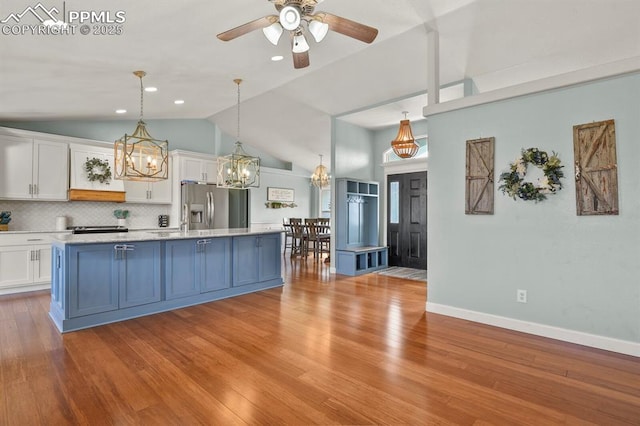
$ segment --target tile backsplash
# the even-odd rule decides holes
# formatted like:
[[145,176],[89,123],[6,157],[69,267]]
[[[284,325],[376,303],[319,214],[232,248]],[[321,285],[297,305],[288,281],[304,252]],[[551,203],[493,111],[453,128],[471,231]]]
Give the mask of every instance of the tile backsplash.
[[[117,225],[117,220],[113,214],[113,210],[122,209],[130,210],[129,216],[127,220],[127,226],[132,229],[149,228],[158,228],[158,215],[163,214],[169,215],[171,210],[170,205],[130,204],[103,202],[52,202],[30,201],[10,201],[0,200],[0,211],[11,211],[11,221],[9,225],[9,231],[42,231],[47,232],[56,230],[56,217],[61,216],[67,216],[67,226],[105,225]],[[169,227],[177,226],[175,218],[170,217]]]

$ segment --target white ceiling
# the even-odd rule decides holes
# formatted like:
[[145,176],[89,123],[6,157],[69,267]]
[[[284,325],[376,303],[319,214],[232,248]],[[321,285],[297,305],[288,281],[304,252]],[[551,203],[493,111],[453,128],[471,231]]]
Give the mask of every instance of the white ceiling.
[[[479,93],[627,58],[640,57],[640,0],[326,0],[316,8],[378,28],[379,36],[370,46],[331,31],[319,45],[310,39],[310,67],[294,70],[285,37],[273,47],[258,30],[226,43],[215,38],[218,33],[276,11],[268,0],[196,0],[147,2],[93,0],[80,3],[65,1],[66,9],[125,11],[122,35],[0,35],[0,120],[123,119],[113,112],[119,107],[129,110],[124,118],[137,119],[139,114],[139,82],[131,73],[140,68],[148,72],[144,86],[158,86],[159,92],[145,95],[145,118],[209,118],[230,135],[236,135],[236,89],[233,78],[242,78],[241,141],[311,171],[318,161],[317,153],[330,158],[331,115],[373,129],[397,123],[406,109],[411,120],[419,119],[426,101],[427,59],[427,28],[437,28],[440,35],[440,77],[442,85],[471,78]],[[0,9],[0,20],[38,3],[25,0],[7,0]],[[43,1],[43,6],[62,8],[62,1]],[[277,53],[286,57],[282,62],[269,61]],[[36,24],[34,18],[25,14],[23,23]],[[182,107],[172,104],[178,98],[186,100]]]

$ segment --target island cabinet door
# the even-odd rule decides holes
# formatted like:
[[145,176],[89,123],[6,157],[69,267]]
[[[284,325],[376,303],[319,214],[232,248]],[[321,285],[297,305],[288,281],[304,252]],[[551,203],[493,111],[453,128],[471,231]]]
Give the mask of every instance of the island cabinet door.
[[254,236],[233,237],[233,287],[238,286],[251,284],[259,282],[259,242],[258,237]]
[[117,264],[114,260],[115,253],[113,244],[84,244],[71,246],[69,250],[68,268],[69,298],[69,314],[71,318],[114,310],[118,309],[118,276]]
[[198,271],[200,275],[199,280],[201,287],[201,292],[206,292],[224,289],[231,287],[231,238],[209,238],[211,239],[198,240],[200,251],[200,258],[201,262]]
[[161,301],[161,269],[160,265],[161,255],[161,242],[136,242],[118,245],[116,249],[118,251],[115,262],[118,266],[119,296],[119,307],[124,308]]
[[259,250],[259,281],[264,281],[281,278],[281,261],[280,257],[281,235],[279,234],[274,234],[264,235],[257,237]]
[[194,295],[200,293],[200,286],[198,274],[199,253],[197,252],[198,246],[195,240],[189,239],[187,240],[170,240],[165,242],[165,260],[164,264],[165,272],[165,295],[166,299],[174,299]]

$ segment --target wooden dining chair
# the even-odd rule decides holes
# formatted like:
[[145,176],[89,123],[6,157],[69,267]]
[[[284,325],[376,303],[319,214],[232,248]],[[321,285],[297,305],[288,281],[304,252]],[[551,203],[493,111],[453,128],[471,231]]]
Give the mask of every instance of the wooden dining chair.
[[321,258],[323,253],[330,253],[330,236],[327,228],[325,225],[321,225],[317,220],[311,222],[307,225],[308,227],[308,245],[313,244],[314,255],[314,259],[318,259]]
[[284,242],[283,255],[286,254],[287,248],[289,248],[291,252],[293,249],[293,232],[292,225],[289,223],[283,223],[284,235]]
[[292,241],[291,256],[299,255],[302,256],[306,256],[308,248],[306,242],[306,235],[304,227],[302,223],[302,219],[296,218],[291,218],[289,221],[292,232]]

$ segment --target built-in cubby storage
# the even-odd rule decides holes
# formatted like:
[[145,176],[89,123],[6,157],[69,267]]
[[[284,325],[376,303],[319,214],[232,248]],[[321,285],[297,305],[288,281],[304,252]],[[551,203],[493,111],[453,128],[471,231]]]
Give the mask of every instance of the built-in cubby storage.
[[364,248],[349,250],[336,250],[336,269],[338,273],[348,275],[359,275],[387,268],[388,266],[387,247],[362,247]]
[[378,230],[379,225],[378,212],[379,183],[375,182],[360,181],[352,179],[342,178],[336,180],[336,255],[337,259],[336,269],[339,274],[356,275],[387,267],[387,248],[378,246],[379,235]]

